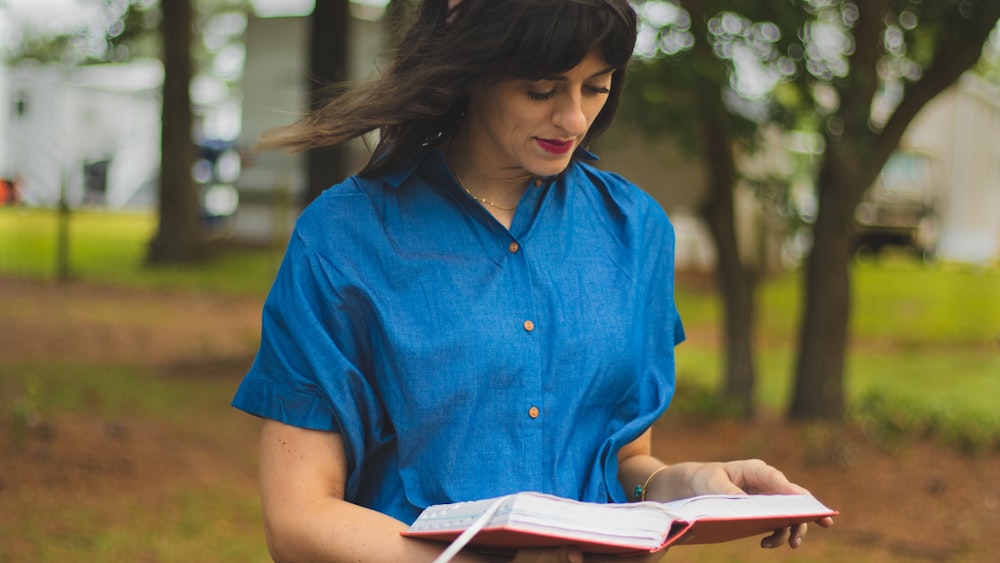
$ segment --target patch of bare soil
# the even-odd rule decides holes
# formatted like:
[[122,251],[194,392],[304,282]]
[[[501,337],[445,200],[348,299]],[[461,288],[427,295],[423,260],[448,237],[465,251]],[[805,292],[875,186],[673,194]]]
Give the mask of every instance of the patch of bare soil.
[[[1000,516],[1000,454],[993,452],[971,455],[934,441],[914,439],[887,449],[855,429],[819,425],[795,424],[767,418],[748,423],[732,421],[699,422],[694,420],[672,421],[669,412],[654,432],[655,452],[666,461],[759,458],[781,469],[792,480],[804,486],[840,513],[832,529],[812,528],[802,549],[758,556],[759,560],[888,561],[996,561],[1000,550],[1000,535],[997,523]],[[729,561],[746,559],[748,543],[735,542],[716,546],[680,547],[672,551],[671,556],[690,556],[693,561]]]
[[[842,514],[833,529],[813,529],[802,549],[758,553],[750,540],[723,545],[674,548],[665,560],[690,561],[766,560],[771,561],[994,561],[1000,552],[1000,452],[967,455],[940,443],[915,439],[890,449],[875,443],[858,430],[818,425],[793,425],[768,416],[752,422],[704,421],[672,417],[669,412],[654,431],[655,453],[667,461],[731,459],[756,456],[778,467]],[[156,292],[75,284],[53,284],[0,279],[0,392],[4,391],[5,368],[22,360],[59,358],[149,367],[168,378],[182,375],[224,377],[236,384],[253,357],[258,336],[261,300],[181,292]],[[0,507],[43,489],[59,496],[98,503],[109,495],[154,496],[171,484],[215,481],[254,491],[255,427],[246,416],[222,408],[203,435],[181,434],[167,422],[143,419],[112,423],[99,417],[65,416],[32,428],[21,446],[0,443]],[[22,515],[0,509],[0,528],[17,529]]]
[[108,287],[77,283],[52,283],[0,279],[0,326],[4,327],[0,345],[0,357],[5,361],[64,358],[82,362],[98,361],[155,367],[189,363],[194,367],[228,358],[252,356],[259,334],[261,299],[189,292],[151,291]]

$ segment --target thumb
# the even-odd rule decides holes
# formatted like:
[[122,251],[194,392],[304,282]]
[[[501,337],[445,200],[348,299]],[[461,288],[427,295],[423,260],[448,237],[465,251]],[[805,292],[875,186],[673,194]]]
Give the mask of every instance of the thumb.
[[561,554],[560,560],[566,563],[584,563],[584,557],[582,552],[578,548],[568,547],[560,548]]

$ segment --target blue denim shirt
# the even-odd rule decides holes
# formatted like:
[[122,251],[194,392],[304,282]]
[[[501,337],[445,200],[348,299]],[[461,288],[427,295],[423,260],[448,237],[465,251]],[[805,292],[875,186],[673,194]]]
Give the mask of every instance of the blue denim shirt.
[[250,413],[306,428],[338,432],[343,436],[349,467],[346,499],[409,523],[429,504],[480,499],[528,489],[593,502],[625,502],[625,492],[617,481],[619,448],[640,436],[668,406],[674,390],[674,346],[685,338],[673,299],[673,229],[661,207],[649,196],[620,177],[576,160],[560,178],[527,188],[508,230],[457,186],[439,149],[426,149],[406,165],[379,179],[351,178],[323,193],[300,217],[264,309],[259,355],[237,391],[232,405]]

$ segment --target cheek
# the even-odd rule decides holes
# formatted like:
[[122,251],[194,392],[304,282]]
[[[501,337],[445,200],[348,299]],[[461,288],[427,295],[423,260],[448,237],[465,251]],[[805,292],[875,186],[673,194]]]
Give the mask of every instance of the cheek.
[[588,126],[592,124],[604,108],[606,104],[606,98],[602,97],[601,99],[597,100],[587,106],[585,112],[588,124]]
[[503,113],[499,115],[499,126],[505,130],[509,136],[517,137],[532,134],[541,126],[545,124],[546,113],[537,105],[533,107],[526,104],[510,104]]
[[508,94],[496,96],[492,99],[488,110],[493,122],[499,124],[512,124],[522,121],[524,113],[527,109],[524,104],[519,102],[515,96]]

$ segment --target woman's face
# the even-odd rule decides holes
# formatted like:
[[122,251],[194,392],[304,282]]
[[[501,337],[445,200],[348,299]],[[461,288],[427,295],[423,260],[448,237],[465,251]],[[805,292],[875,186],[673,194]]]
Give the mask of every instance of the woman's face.
[[471,95],[466,117],[470,146],[479,168],[492,167],[492,172],[501,176],[553,176],[566,169],[574,151],[580,144],[607,101],[614,69],[594,50],[576,66],[566,72],[552,75],[542,80],[509,80],[474,91]]

